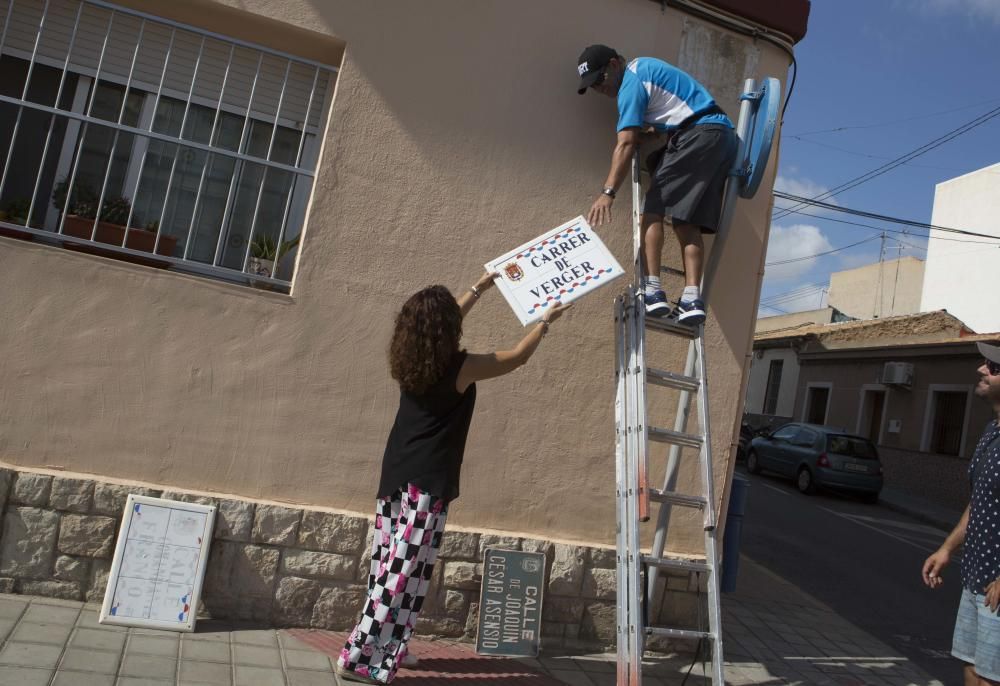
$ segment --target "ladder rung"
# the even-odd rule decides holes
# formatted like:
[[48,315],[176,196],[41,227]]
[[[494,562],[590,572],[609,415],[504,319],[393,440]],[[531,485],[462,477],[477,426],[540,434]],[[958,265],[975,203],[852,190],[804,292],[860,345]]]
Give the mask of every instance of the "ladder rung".
[[716,638],[714,634],[708,631],[702,631],[651,626],[646,628],[647,635],[659,635],[674,638],[697,640],[706,639],[714,641]]
[[699,509],[704,509],[707,505],[707,499],[704,497],[659,490],[660,489],[650,489],[650,499],[656,502],[666,503]]
[[650,426],[648,430],[648,439],[662,443],[675,444],[684,447],[697,448],[701,447],[703,440],[701,436],[674,431]]
[[710,573],[712,569],[711,565],[701,562],[671,558],[662,558],[643,554],[641,557],[643,563],[660,568],[667,568],[690,572],[695,572]]
[[682,324],[673,319],[665,317],[664,318],[647,316],[645,322],[647,328],[665,332],[687,338],[692,339],[698,336],[699,332],[699,327]]
[[684,391],[695,392],[699,389],[699,380],[694,377],[689,377],[679,374],[654,368],[647,368],[647,381],[652,384]]

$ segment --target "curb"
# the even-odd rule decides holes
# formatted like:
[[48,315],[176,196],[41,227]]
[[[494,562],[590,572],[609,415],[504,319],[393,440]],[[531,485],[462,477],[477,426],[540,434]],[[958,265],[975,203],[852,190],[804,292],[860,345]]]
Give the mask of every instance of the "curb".
[[948,532],[953,529],[961,517],[961,513],[953,514],[933,505],[919,502],[908,502],[904,499],[897,500],[891,496],[887,499],[884,494],[879,497],[879,504],[893,511],[904,514]]

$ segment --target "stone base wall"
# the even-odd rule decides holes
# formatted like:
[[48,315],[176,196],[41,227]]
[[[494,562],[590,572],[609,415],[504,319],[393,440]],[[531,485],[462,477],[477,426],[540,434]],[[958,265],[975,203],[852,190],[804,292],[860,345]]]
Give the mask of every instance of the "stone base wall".
[[[3,516],[0,543],[0,591],[101,602],[128,493],[217,506],[217,514],[200,611],[214,618],[255,621],[271,625],[347,630],[356,622],[367,587],[372,523],[368,517],[162,489],[114,484],[98,480],[0,468],[0,512]],[[418,634],[475,639],[483,553],[489,547],[545,553],[548,585],[543,603],[543,647],[602,648],[615,644],[616,624],[615,550],[483,532],[446,530],[418,627]],[[697,582],[687,573],[673,572],[661,576],[655,605],[660,622],[693,626],[700,603]],[[672,649],[681,647],[658,642],[650,648]]]

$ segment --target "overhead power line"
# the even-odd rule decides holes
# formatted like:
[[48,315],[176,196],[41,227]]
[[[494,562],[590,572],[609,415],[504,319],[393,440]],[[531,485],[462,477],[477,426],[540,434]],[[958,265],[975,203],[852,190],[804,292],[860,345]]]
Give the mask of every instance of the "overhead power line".
[[947,110],[878,123],[844,126],[821,130],[801,132],[794,134],[788,134],[789,137],[796,138],[803,136],[840,132],[850,130],[859,129],[876,128],[888,126],[893,126],[901,123],[940,116],[999,102],[996,98]]
[[765,267],[770,266],[776,266],[803,261],[823,256],[832,254],[858,246],[876,239],[878,236],[873,237],[844,246],[826,251],[809,255],[772,262],[765,263]]
[[[778,207],[778,209],[789,209],[790,213],[820,220],[838,223],[872,230],[880,232],[885,231],[906,236],[925,238],[930,238],[930,236],[925,234],[919,234],[913,231],[893,229],[876,227],[872,225],[810,213],[783,207]],[[981,241],[935,236],[933,240],[938,241],[942,241],[988,245],[1000,245],[1000,238],[993,237],[993,241]]]
[[[944,144],[1000,115],[1000,107],[997,107],[927,143],[885,164],[862,175],[854,178],[809,200],[820,201],[860,185],[892,170]],[[774,216],[775,220],[785,216],[791,211],[786,209],[783,213]],[[801,203],[790,209],[799,209],[807,203]]]
[[[806,206],[812,206],[866,218],[925,229],[989,239],[1000,240],[997,236],[957,228],[940,226],[918,221],[899,218],[872,212],[850,208],[823,202],[815,199],[791,194],[775,190],[772,195],[781,199],[794,201],[801,204],[795,207]],[[789,213],[797,210],[790,208],[784,211]],[[773,218],[778,219],[777,215]]]

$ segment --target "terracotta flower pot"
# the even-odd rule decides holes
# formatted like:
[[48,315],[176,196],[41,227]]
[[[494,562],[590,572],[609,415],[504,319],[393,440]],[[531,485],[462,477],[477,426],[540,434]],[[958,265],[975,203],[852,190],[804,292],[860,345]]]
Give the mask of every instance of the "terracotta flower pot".
[[[177,244],[177,237],[162,233],[156,246],[156,233],[136,228],[126,230],[124,226],[103,221],[98,222],[96,233],[93,232],[94,220],[75,215],[66,215],[63,230],[64,235],[90,240],[93,236],[93,241],[110,245],[123,246],[132,250],[151,253],[162,255],[172,256]],[[165,268],[169,267],[170,263],[102,249],[88,245],[66,242],[63,247],[74,250],[154,267]]]

